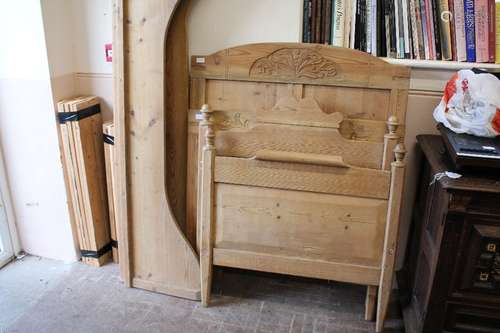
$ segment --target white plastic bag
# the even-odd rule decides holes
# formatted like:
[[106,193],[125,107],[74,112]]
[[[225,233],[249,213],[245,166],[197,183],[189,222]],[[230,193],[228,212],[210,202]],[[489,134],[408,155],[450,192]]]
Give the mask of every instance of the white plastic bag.
[[500,135],[500,80],[492,74],[476,74],[470,70],[462,70],[455,74],[447,84],[441,102],[434,111],[434,117],[436,121],[441,123],[451,130],[457,133],[465,133],[483,137],[494,137]]

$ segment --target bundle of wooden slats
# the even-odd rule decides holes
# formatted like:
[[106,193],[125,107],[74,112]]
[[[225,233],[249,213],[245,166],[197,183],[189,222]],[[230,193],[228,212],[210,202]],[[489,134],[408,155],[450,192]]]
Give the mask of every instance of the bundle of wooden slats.
[[58,114],[63,152],[63,162],[66,173],[69,203],[78,239],[83,262],[95,266],[101,266],[111,259],[111,243],[107,201],[102,123],[99,101],[97,97],[92,96],[88,97],[79,97],[58,102]]
[[114,126],[113,122],[106,122],[103,126],[104,145],[104,149],[106,168],[106,175],[108,199],[109,215],[110,228],[111,236],[113,260],[116,264],[119,262],[118,251],[117,232],[116,217],[115,213],[116,211],[115,191],[114,162],[115,157],[114,142]]

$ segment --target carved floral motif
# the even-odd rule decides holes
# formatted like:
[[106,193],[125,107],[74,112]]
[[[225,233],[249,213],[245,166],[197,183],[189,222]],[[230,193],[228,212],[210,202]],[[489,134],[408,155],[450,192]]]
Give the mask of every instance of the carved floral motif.
[[336,63],[324,57],[316,50],[308,48],[284,48],[276,51],[265,57],[259,59],[254,63],[250,69],[250,76],[278,76],[291,79],[322,79],[328,77],[332,77],[337,74]]

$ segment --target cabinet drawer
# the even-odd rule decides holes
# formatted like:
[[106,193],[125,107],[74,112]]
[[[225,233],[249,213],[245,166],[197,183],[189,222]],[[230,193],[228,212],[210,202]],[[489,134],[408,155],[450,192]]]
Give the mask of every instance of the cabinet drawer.
[[447,307],[446,324],[445,329],[447,332],[492,333],[500,333],[500,311],[496,308],[486,308],[463,305],[448,303]]

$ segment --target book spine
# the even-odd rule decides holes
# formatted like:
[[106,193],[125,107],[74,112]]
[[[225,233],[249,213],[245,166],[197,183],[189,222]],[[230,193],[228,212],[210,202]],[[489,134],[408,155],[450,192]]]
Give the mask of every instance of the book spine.
[[358,19],[359,11],[359,1],[361,0],[352,0],[351,14],[351,18],[350,23],[351,23],[350,32],[349,46],[352,50],[356,48],[356,43],[359,43],[359,39],[357,35],[356,25],[358,24],[357,19]]
[[489,60],[488,51],[488,45],[489,47],[488,38],[488,0],[475,0],[474,7],[475,40],[476,52],[476,62],[486,62]]
[[488,0],[488,62],[494,63],[495,61],[496,45],[496,34],[495,30],[496,14],[495,0]]
[[414,54],[414,58],[416,59],[420,59],[418,40],[418,34],[417,25],[416,18],[417,20],[415,13],[416,13],[415,6],[415,0],[410,0],[409,6],[410,12],[411,29],[412,33],[412,39]]
[[452,51],[451,38],[450,17],[449,13],[450,13],[449,9],[448,0],[439,0],[438,7],[438,16],[440,36],[441,44],[441,48],[442,60],[452,60],[453,56]]
[[436,55],[436,60],[442,60],[441,35],[440,28],[440,21],[439,6],[438,1],[441,1],[439,0],[431,0],[433,17],[434,29],[434,36]]
[[303,15],[303,38],[302,38],[304,43],[309,43],[311,42],[310,37],[311,25],[311,10],[310,3],[311,5],[311,0],[304,0]]
[[409,14],[407,13],[409,12],[408,7],[408,0],[403,0],[401,1],[402,7],[402,14],[403,28],[404,50],[404,58],[410,58],[411,49],[410,34]]
[[345,5],[346,10],[345,10],[344,31],[344,47],[349,48],[350,44],[352,20],[353,5],[357,4],[356,3],[356,0],[346,0]]
[[379,55],[377,36],[378,36],[378,0],[371,0],[371,31],[371,35],[368,37],[372,39],[371,40],[370,45],[371,43],[371,51],[372,55],[377,56]]
[[317,2],[320,0],[311,0],[311,43],[316,43],[316,24],[317,12],[316,14],[317,8]]
[[496,2],[495,4],[496,8],[495,23],[494,22],[495,28],[495,34],[496,36],[495,41],[496,39],[495,48],[496,52],[494,53],[496,54],[495,59],[495,63],[500,64],[500,2]]
[[377,32],[377,43],[378,55],[382,57],[387,57],[386,38],[385,12],[384,4],[385,6],[385,0],[377,0],[377,27],[378,25]]
[[392,36],[391,29],[392,31],[391,16],[391,2],[392,1],[388,0],[384,2],[384,27],[386,39],[386,46],[385,44],[386,52],[386,56],[389,57],[394,57],[394,55],[392,47]]
[[466,43],[466,58],[468,62],[476,62],[475,34],[475,30],[474,7],[474,0],[464,0],[464,20]]
[[323,38],[323,43],[326,44],[331,44],[331,30],[332,15],[331,17],[332,11],[332,0],[324,0],[323,17],[323,24],[322,28]]
[[397,22],[395,11],[396,13],[396,1],[391,1],[390,10],[390,18],[391,32],[390,30],[391,38],[391,51],[393,55],[393,57],[397,58],[397,53],[399,40],[399,36],[396,33],[396,20]]
[[400,12],[400,9],[399,0],[395,0],[394,3],[394,21],[395,25],[396,45],[396,56],[397,58],[401,58],[402,50],[402,45],[400,39],[400,22],[399,17],[402,16]]
[[465,61],[467,60],[465,36],[464,13],[464,9],[463,0],[454,0],[454,11],[455,33],[455,38],[457,57],[457,61]]
[[373,16],[372,9],[373,9],[372,4],[372,0],[366,0],[365,15],[365,28],[364,33],[366,42],[366,47],[365,51],[368,53],[372,53],[372,48],[371,44],[372,40],[371,36],[372,32],[372,14]]
[[454,0],[447,0],[448,2],[449,10],[449,14],[444,17],[448,20],[450,27],[450,33],[451,37],[450,41],[451,45],[452,59],[453,61],[457,61],[457,53],[455,39],[456,30],[455,26],[454,13]]
[[417,26],[417,33],[419,49],[419,59],[426,59],[425,51],[424,36],[422,17],[421,15],[420,0],[415,0],[415,14]]
[[420,2],[422,26],[423,35],[425,60],[431,60],[431,54],[429,38],[427,19],[426,0],[419,0]]
[[333,40],[332,43],[334,46],[343,47],[344,45],[344,36],[345,14],[345,8],[346,0],[335,0],[334,9],[334,17],[332,31]]
[[433,18],[431,2],[430,0],[425,0],[426,25],[426,29],[428,42],[429,52],[429,59],[432,60],[436,60],[436,54],[434,34],[434,29]]

